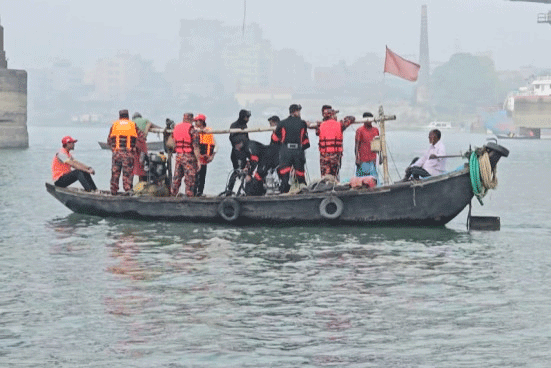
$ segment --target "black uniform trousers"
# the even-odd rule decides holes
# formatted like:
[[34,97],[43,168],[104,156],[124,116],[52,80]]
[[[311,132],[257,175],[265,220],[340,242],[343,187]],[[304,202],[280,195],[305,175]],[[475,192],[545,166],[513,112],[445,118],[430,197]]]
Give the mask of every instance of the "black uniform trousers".
[[86,191],[91,191],[97,189],[95,184],[90,174],[81,170],[72,170],[72,171],[60,177],[54,184],[55,186],[62,187],[66,187],[72,184],[78,180],[82,186]]

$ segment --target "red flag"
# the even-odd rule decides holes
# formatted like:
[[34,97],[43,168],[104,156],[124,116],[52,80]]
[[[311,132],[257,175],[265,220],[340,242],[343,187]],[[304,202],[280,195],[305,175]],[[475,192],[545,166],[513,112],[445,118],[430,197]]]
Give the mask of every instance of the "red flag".
[[407,60],[394,53],[386,46],[386,53],[384,69],[384,73],[389,73],[407,80],[412,81],[416,81],[418,77],[418,73],[420,69],[420,65]]

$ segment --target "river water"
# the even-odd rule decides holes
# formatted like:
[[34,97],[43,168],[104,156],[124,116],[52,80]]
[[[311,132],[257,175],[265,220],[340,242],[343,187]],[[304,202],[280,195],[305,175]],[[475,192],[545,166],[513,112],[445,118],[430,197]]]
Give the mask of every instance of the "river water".
[[[241,227],[96,218],[72,213],[47,193],[43,184],[50,178],[50,162],[64,134],[77,138],[75,157],[96,169],[95,180],[99,188],[108,189],[111,152],[100,149],[96,141],[105,139],[108,127],[49,127],[29,125],[30,149],[0,151],[0,367],[459,367],[548,367],[551,360],[551,261],[549,254],[551,227],[550,171],[551,141],[501,141],[512,153],[498,163],[498,188],[485,196],[483,207],[473,200],[473,215],[501,216],[501,232],[466,231],[467,210],[443,228],[313,227]],[[413,156],[428,148],[428,132],[390,132],[388,136],[391,155],[391,175],[397,180]],[[223,190],[230,164],[227,137],[218,137],[221,148],[207,175],[206,193],[217,194]],[[487,141],[485,135],[443,131],[443,140],[449,154],[464,152],[470,145],[481,146]],[[349,177],[353,171],[352,152],[354,127],[345,133],[346,150],[342,178]],[[313,147],[308,153],[309,178],[320,177],[315,137]],[[461,165],[463,159],[449,159],[448,169]],[[267,134],[254,137],[266,142]]]

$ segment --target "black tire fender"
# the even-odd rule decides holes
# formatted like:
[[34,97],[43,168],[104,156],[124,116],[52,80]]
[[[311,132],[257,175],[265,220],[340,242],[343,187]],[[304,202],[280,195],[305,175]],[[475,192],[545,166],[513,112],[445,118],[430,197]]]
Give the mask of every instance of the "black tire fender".
[[226,198],[222,201],[221,201],[218,207],[218,213],[225,221],[232,222],[238,218],[240,214],[240,205],[238,201],[232,198]]
[[341,199],[337,197],[327,197],[321,201],[319,208],[321,216],[328,219],[335,219],[341,216],[344,209],[344,205]]
[[486,148],[490,150],[493,150],[499,153],[500,155],[504,157],[508,157],[509,153],[509,150],[506,148],[502,146],[492,142],[490,142],[486,144]]

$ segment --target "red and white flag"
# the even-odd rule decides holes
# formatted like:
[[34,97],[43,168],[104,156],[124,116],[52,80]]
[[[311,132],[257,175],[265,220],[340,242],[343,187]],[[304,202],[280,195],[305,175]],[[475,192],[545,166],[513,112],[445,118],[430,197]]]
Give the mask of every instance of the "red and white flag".
[[411,81],[416,81],[418,77],[418,73],[420,69],[420,65],[413,62],[407,60],[394,53],[386,46],[386,53],[384,69],[384,73],[389,73],[404,79]]

